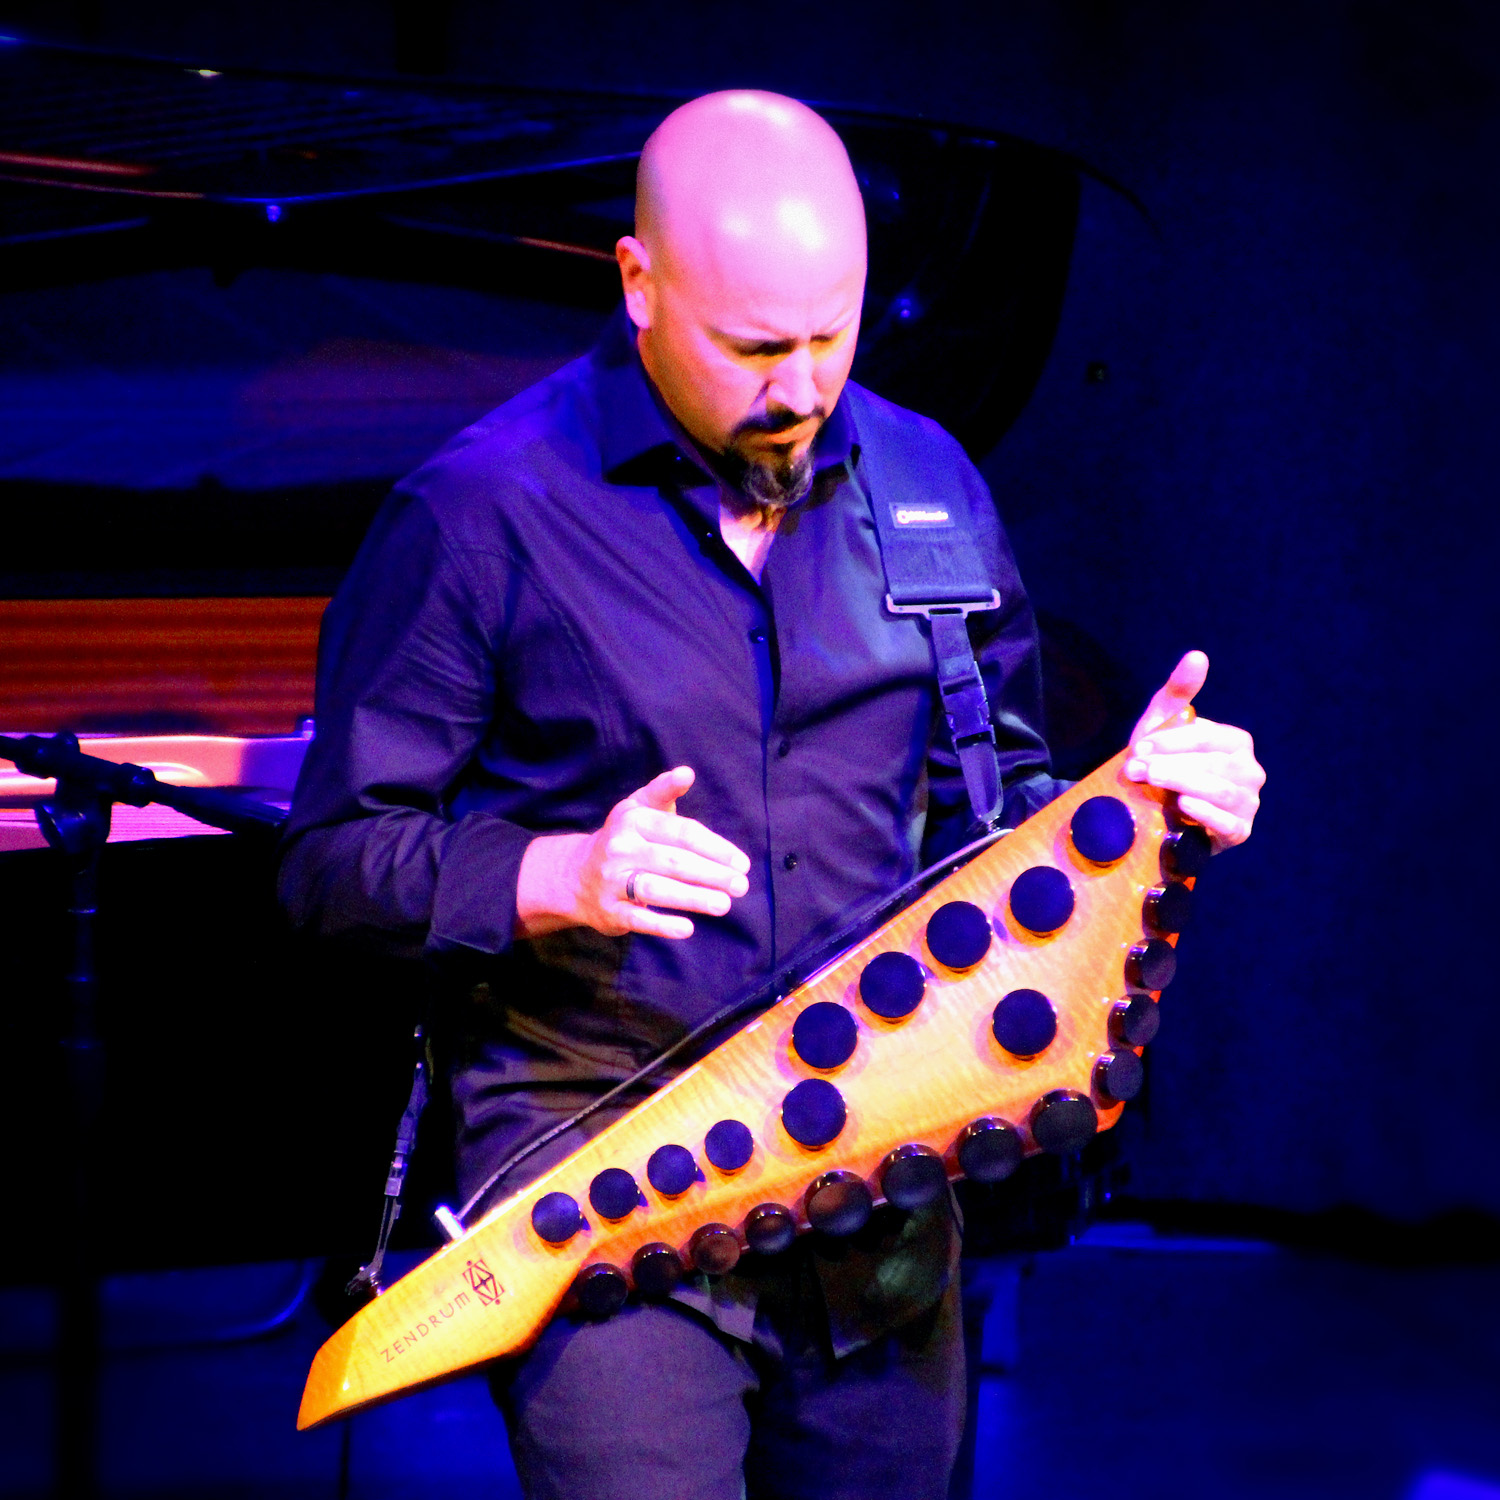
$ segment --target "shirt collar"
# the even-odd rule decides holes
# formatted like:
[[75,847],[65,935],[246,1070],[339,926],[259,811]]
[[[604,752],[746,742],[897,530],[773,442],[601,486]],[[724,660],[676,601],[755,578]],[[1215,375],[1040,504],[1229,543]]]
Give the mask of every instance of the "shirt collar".
[[[599,442],[603,476],[614,483],[671,483],[684,486],[716,484],[696,450],[667,413],[645,371],[636,348],[634,327],[621,303],[607,325],[592,354],[599,394]],[[817,475],[836,465],[849,465],[857,456],[858,440],[846,401],[840,400],[813,440],[814,469]]]

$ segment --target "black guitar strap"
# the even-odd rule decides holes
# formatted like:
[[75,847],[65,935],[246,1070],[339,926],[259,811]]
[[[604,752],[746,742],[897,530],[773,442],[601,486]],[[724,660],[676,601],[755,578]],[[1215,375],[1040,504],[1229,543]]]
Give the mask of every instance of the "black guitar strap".
[[989,830],[997,826],[1003,792],[987,696],[966,624],[970,613],[999,609],[1002,600],[987,573],[978,546],[955,506],[919,499],[925,493],[942,493],[939,486],[925,484],[916,464],[904,456],[893,462],[888,456],[869,497],[887,581],[886,607],[894,614],[919,615],[927,618],[943,709],[977,824]]

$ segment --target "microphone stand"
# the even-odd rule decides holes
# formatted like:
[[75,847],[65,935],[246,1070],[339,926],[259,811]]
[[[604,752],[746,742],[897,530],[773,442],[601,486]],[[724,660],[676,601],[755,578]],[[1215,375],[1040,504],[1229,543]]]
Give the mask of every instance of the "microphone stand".
[[61,1226],[63,1251],[56,1268],[59,1315],[57,1367],[56,1493],[65,1500],[92,1500],[98,1493],[98,1383],[100,1340],[100,1274],[95,1242],[93,1166],[103,1094],[104,1058],[97,1022],[98,979],[95,958],[95,928],[101,851],[108,838],[113,802],[140,807],[156,801],[206,824],[236,833],[272,837],[286,815],[278,808],[221,790],[177,787],[159,781],[150,769],[129,763],[119,764],[83,754],[75,735],[61,734],[53,737],[0,735],[0,756],[30,775],[57,781],[54,795],[35,810],[46,842],[62,856],[69,874],[68,913],[69,962],[66,977],[66,1022],[61,1039],[65,1062],[65,1096],[69,1109],[64,1138],[69,1163],[67,1192]]

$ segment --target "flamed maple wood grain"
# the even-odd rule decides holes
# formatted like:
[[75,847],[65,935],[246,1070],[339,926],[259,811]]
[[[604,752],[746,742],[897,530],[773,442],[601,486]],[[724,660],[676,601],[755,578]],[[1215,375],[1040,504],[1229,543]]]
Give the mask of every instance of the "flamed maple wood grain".
[[[1124,780],[1122,753],[844,954],[800,989],[488,1215],[460,1240],[445,1246],[338,1330],[316,1356],[303,1397],[298,1427],[310,1427],[527,1346],[554,1313],[579,1269],[598,1260],[626,1268],[639,1246],[660,1240],[683,1251],[697,1226],[716,1221],[738,1228],[750,1207],[772,1200],[802,1213],[805,1191],[819,1174],[835,1168],[856,1171],[878,1192],[877,1169],[889,1150],[911,1141],[942,1151],[956,1176],[952,1147],[961,1128],[980,1115],[998,1116],[1025,1130],[1037,1099],[1063,1087],[1090,1094],[1094,1061],[1110,1049],[1107,1027],[1111,1007],[1125,992],[1123,965],[1130,946],[1142,939],[1143,894],[1160,881],[1159,848],[1165,830],[1163,794]],[[779,1122],[779,1102],[796,1082],[815,1074],[790,1051],[792,1023],[803,1008],[820,999],[845,1003],[858,1019],[859,1045],[850,1062],[830,1072],[848,1106],[848,1123],[830,1146],[810,1151],[791,1140]],[[911,1017],[894,1023],[874,1016],[857,999],[857,980],[868,959],[891,949],[912,954],[932,971],[925,998]],[[938,906],[956,899],[972,901],[992,916],[997,936],[983,962],[963,974],[943,969],[925,948],[925,921]],[[1041,939],[1017,927],[1007,909],[1009,885],[1023,870],[1049,863],[1068,872],[1077,898],[1074,914],[1059,934]],[[1058,1037],[1040,1058],[1021,1062],[1000,1050],[991,1032],[992,1009],[1005,993],[1024,986],[1048,994],[1058,1013]],[[1071,848],[1070,816],[1083,800],[1105,793],[1128,804],[1138,829],[1132,849],[1116,866],[1093,867]],[[608,1166],[623,1167],[639,1181],[649,1205],[617,1223],[602,1222],[587,1204],[593,1175]],[[692,1149],[707,1178],[676,1199],[663,1199],[645,1180],[646,1159],[665,1142]],[[583,1208],[589,1227],[563,1247],[548,1246],[531,1229],[530,1210],[543,1193],[568,1192]],[[701,1147],[708,1127],[723,1117],[743,1119],[755,1135],[755,1155],[742,1172],[723,1174],[707,1163]],[[475,1288],[491,1272],[501,1291],[486,1302]],[[1121,1114],[1119,1105],[1100,1110],[1100,1129],[1111,1127]]]

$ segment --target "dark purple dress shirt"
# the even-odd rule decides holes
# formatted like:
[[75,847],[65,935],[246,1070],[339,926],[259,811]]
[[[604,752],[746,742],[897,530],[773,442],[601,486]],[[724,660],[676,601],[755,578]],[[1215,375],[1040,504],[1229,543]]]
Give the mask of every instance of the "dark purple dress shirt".
[[[1021,820],[1062,788],[1047,772],[1035,622],[988,491],[957,443],[937,426],[850,383],[815,443],[815,489],[780,525],[758,585],[719,536],[720,481],[662,411],[621,314],[593,351],[481,420],[395,488],[322,624],[314,739],[294,799],[281,875],[281,898],[298,924],[428,956],[466,998],[449,1028],[461,1190],[466,1196],[509,1151],[626,1075],[724,1003],[963,840],[972,815],[940,712],[925,620],[888,613],[871,500],[940,503],[968,516],[1003,604],[969,619],[997,732],[1007,823]],[[695,917],[695,936],[681,942],[572,929],[527,942],[512,938],[521,854],[536,833],[596,830],[615,803],[669,766],[692,765],[698,779],[679,807],[750,854],[749,891],[724,918]],[[930,487],[906,496],[886,481],[884,455],[918,452]],[[502,1187],[511,1192],[577,1143],[575,1135],[532,1157]]]

